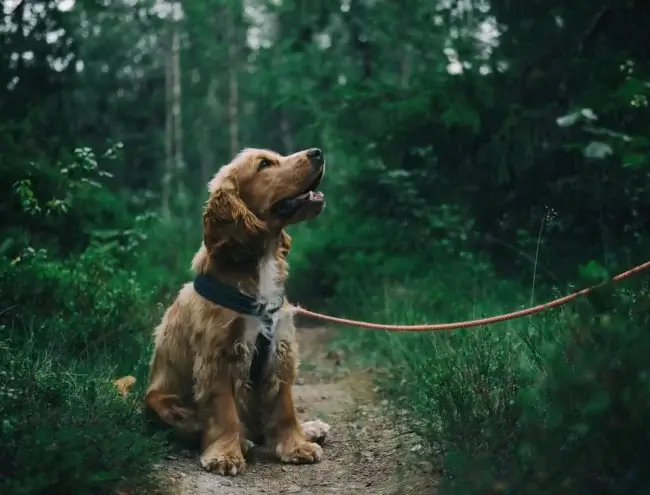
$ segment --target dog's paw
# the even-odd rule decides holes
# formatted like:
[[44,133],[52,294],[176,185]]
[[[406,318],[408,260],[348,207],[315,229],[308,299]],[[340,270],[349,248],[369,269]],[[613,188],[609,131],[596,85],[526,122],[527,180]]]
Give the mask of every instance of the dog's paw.
[[330,425],[320,420],[315,420],[313,421],[308,421],[301,424],[302,429],[306,438],[311,442],[314,442],[320,445],[324,444],[330,431],[331,427]]
[[202,466],[206,471],[215,472],[218,474],[226,476],[235,476],[245,471],[246,463],[242,455],[238,454],[221,454],[217,453],[213,454],[207,453],[201,456],[200,461]]
[[302,464],[315,463],[320,461],[322,456],[322,449],[318,444],[310,442],[297,443],[294,448],[285,450],[278,447],[278,453],[281,461],[285,463],[298,464]]

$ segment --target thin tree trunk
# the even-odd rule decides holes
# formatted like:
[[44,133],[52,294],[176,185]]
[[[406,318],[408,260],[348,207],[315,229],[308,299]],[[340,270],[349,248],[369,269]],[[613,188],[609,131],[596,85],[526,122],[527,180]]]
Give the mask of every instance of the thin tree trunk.
[[[165,78],[166,109],[165,136],[165,169],[162,184],[162,213],[164,217],[169,218],[171,213],[172,196],[182,194],[183,189],[182,185],[185,169],[182,139],[182,122],[181,117],[182,101],[180,67],[180,17],[175,10],[171,20],[171,28],[169,49],[166,55]],[[180,8],[180,4],[175,4],[174,9]]]
[[202,183],[207,183],[212,175],[215,173],[215,161],[214,144],[212,138],[212,129],[211,122],[218,113],[217,87],[218,83],[216,78],[212,78],[205,95],[205,108],[202,114],[202,119],[197,120],[196,132],[200,139],[200,167]]
[[291,129],[289,122],[284,111],[282,111],[280,123],[281,137],[285,150],[286,155],[292,154],[295,150],[293,144]]
[[170,213],[171,188],[171,184],[173,172],[173,113],[172,109],[173,97],[173,67],[171,50],[165,50],[165,148],[165,166],[162,177],[161,210],[164,217],[169,217]]
[[236,20],[234,9],[237,6],[233,5],[228,7],[227,34],[228,50],[229,72],[229,89],[228,112],[230,143],[231,156],[233,156],[240,150],[239,139],[238,111],[239,103],[238,68],[238,60]]
[[406,44],[404,47],[404,52],[401,65],[401,71],[400,84],[402,89],[407,89],[409,86],[412,70],[413,54],[413,50],[410,44]]
[[180,69],[180,41],[179,24],[175,21],[172,37],[172,57],[173,83],[173,100],[172,104],[173,124],[174,165],[175,181],[180,187],[184,177],[185,167],[183,151],[182,124],[182,99]]

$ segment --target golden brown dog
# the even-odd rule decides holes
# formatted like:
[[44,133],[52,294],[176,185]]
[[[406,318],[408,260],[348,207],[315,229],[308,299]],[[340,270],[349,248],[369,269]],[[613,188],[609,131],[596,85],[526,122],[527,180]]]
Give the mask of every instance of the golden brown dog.
[[[194,283],[185,284],[155,330],[155,348],[150,371],[150,385],[145,398],[146,406],[183,436],[201,435],[201,465],[222,474],[235,475],[245,468],[244,453],[249,440],[262,438],[284,463],[312,463],[320,460],[323,450],[307,436],[298,421],[291,395],[298,363],[292,307],[283,296],[287,274],[287,257],[292,241],[284,229],[287,225],[316,218],[324,208],[324,197],[317,189],[324,174],[325,162],[321,150],[309,149],[286,157],[267,150],[246,149],[220,170],[208,185],[210,195],[203,212],[203,244],[191,263],[198,275]],[[230,303],[215,303],[209,294],[213,288],[219,296],[224,291],[244,295],[260,310],[255,314],[234,308]],[[253,374],[251,367],[261,342],[267,353]],[[197,283],[199,278],[208,288],[206,293]]]

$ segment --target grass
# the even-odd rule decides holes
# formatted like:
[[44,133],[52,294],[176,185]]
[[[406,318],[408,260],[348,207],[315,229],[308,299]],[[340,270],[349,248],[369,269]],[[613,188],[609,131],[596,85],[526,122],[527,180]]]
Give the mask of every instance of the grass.
[[[647,305],[639,304],[645,291],[642,280],[636,280],[637,286],[601,292],[587,300],[535,316],[485,327],[451,332],[408,334],[348,328],[341,332],[336,346],[344,347],[359,365],[375,364],[381,371],[376,380],[395,408],[409,410],[415,431],[426,441],[428,454],[441,469],[443,493],[640,493],[649,479],[633,451],[647,450],[648,433],[640,433],[650,414],[650,392],[647,365],[641,355],[650,351],[650,338],[646,331]],[[448,261],[445,274],[414,279],[401,284],[356,283],[343,288],[336,297],[336,314],[378,322],[409,324],[463,320],[499,314],[530,305],[531,292],[514,283],[501,281],[484,270],[480,277],[473,277],[470,265]]]
[[120,397],[111,386],[112,368],[104,364],[94,365],[75,363],[65,363],[38,350],[20,352],[13,348],[10,356],[2,354],[2,373],[7,380],[0,389],[3,416],[2,437],[3,478],[0,484],[3,493],[107,493],[116,488],[136,485],[142,487],[151,486],[154,481],[150,476],[150,466],[164,451],[163,439],[145,434],[141,415],[139,393],[127,398]]
[[[107,251],[106,244],[92,245],[80,252],[63,256],[44,250],[25,250],[18,258],[0,257],[0,418],[0,492],[16,494],[60,493],[99,494],[121,490],[151,493],[157,481],[152,475],[152,466],[168,448],[163,433],[148,430],[140,407],[147,381],[152,329],[162,315],[164,302],[172,296],[186,277],[186,266],[175,263],[177,252],[170,257],[162,239],[178,231],[176,226],[156,220],[128,232],[142,241],[131,244],[132,238]],[[112,385],[112,380],[127,374],[134,375],[138,381],[127,398],[120,396]]]

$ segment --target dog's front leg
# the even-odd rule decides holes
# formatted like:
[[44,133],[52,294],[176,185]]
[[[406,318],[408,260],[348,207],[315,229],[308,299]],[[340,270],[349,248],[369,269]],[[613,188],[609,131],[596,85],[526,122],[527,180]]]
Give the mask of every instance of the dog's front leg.
[[274,449],[276,454],[282,462],[298,464],[319,462],[322,455],[322,449],[319,445],[308,440],[299,424],[292,397],[292,387],[296,376],[297,360],[295,343],[288,341],[279,341],[272,368],[264,383],[264,401],[267,412],[265,426],[265,435],[270,446]]
[[210,384],[209,392],[203,396],[200,405],[204,426],[202,440],[202,446],[201,463],[204,469],[224,475],[234,476],[243,471],[246,465],[242,452],[241,443],[243,438],[234,395],[234,385],[228,372],[213,377]]

